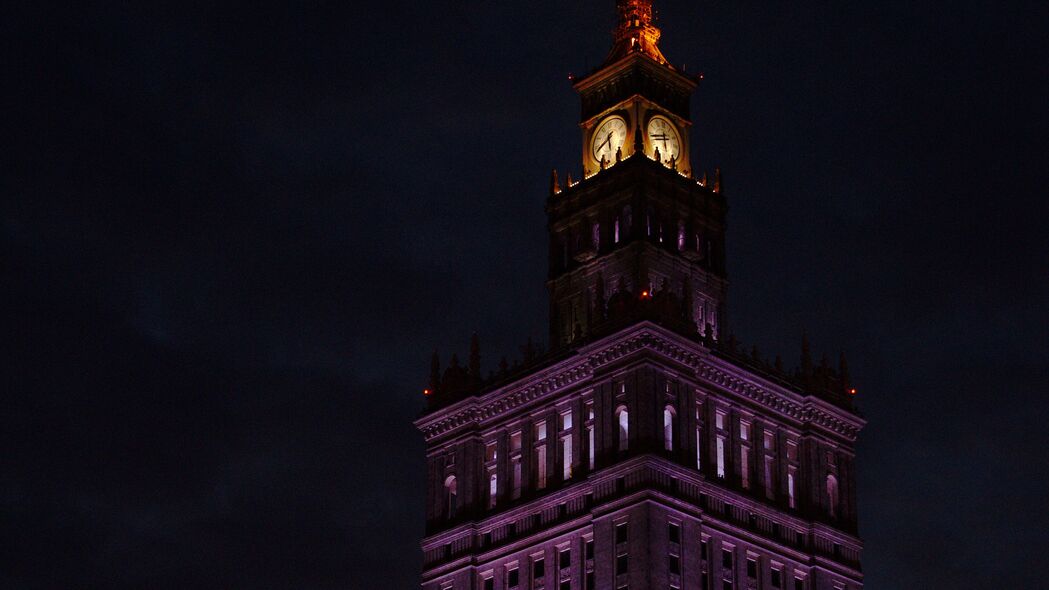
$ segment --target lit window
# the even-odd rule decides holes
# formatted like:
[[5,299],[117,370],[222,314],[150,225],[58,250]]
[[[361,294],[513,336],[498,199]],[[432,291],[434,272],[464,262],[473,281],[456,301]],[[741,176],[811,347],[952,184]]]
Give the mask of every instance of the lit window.
[[628,449],[629,436],[629,417],[628,412],[625,406],[620,406],[615,412],[619,428],[618,429],[618,448],[620,451],[624,451]]
[[740,439],[745,441],[749,440],[750,436],[750,423],[745,421],[740,420]]
[[454,517],[457,506],[457,481],[455,475],[451,475],[446,478],[444,486],[446,494],[446,501],[447,515],[449,518]]
[[535,437],[537,441],[544,441],[546,438],[546,422],[545,421],[541,422],[537,422],[535,425]]
[[489,496],[488,505],[490,509],[496,505],[498,493],[498,480],[497,475],[494,471],[489,473]]
[[664,408],[664,426],[663,430],[664,440],[664,449],[667,451],[673,451],[674,409],[669,405]]
[[725,417],[726,416],[725,412],[721,410],[716,410],[715,422],[716,428],[720,429],[724,429],[724,425]]
[[717,478],[725,478],[725,437],[718,435],[716,443]]
[[837,506],[839,501],[838,490],[838,483],[837,479],[834,475],[828,474],[826,480],[826,485],[828,500],[828,513],[832,518],[837,516]]
[[788,468],[787,482],[788,500],[790,509],[796,508],[795,489],[796,467],[790,465]]
[[768,450],[772,450],[774,446],[774,433],[770,430],[767,429],[763,431],[763,442],[764,448]]
[[572,414],[570,410],[564,412],[560,414],[561,430],[569,430],[572,426]]
[[587,435],[588,457],[588,468],[592,471],[595,467],[595,432],[593,424],[586,427]]
[[562,477],[565,481],[572,477],[572,462],[573,458],[572,449],[572,436],[570,435],[563,436],[561,440],[562,448],[563,468]]
[[520,451],[522,442],[522,435],[521,431],[516,431],[510,434],[510,451]]
[[491,442],[486,444],[485,451],[485,462],[495,461],[497,458],[497,447],[495,442]]
[[620,239],[620,223],[617,218],[614,222],[614,243],[619,243]]

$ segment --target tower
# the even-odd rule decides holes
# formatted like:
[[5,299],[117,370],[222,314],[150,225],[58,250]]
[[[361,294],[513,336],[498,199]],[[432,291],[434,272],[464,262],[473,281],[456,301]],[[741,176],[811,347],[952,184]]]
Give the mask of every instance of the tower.
[[764,360],[756,349],[745,354],[724,326],[727,279],[724,252],[726,201],[718,171],[711,178],[695,173],[689,141],[689,99],[698,82],[670,64],[661,53],[650,0],[620,0],[611,53],[597,70],[572,82],[581,97],[582,177],[578,182],[552,175],[546,207],[549,223],[550,351],[540,354],[529,344],[522,365],[502,363],[496,378],[481,379],[479,343],[473,339],[467,368],[454,359],[443,373],[434,355],[426,411],[416,422],[427,444],[426,530],[422,588],[426,590],[770,589],[825,590],[862,588],[856,513],[854,445],[864,421],[855,410],[844,357],[838,369],[814,364],[805,340],[798,371]]

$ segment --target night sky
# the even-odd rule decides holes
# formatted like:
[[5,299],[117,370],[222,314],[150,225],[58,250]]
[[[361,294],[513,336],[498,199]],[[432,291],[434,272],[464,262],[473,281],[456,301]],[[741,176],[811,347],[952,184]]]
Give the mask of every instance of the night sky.
[[[579,176],[579,101],[566,78],[598,66],[610,46],[614,1],[550,2],[231,2],[18,4],[0,18],[4,52],[0,225],[0,324],[5,345],[0,373],[0,588],[403,589],[417,587],[423,519],[424,446],[414,428],[432,349],[465,355],[471,333],[479,333],[485,369],[546,333],[544,201],[551,167]],[[868,589],[1045,587],[1049,545],[1049,114],[1049,6],[1044,2],[660,2],[661,48],[671,61],[706,75],[693,102],[693,143],[700,170],[721,166],[729,205],[730,320],[739,340],[795,364],[804,329],[817,355],[846,351],[867,425],[859,444],[860,520]]]

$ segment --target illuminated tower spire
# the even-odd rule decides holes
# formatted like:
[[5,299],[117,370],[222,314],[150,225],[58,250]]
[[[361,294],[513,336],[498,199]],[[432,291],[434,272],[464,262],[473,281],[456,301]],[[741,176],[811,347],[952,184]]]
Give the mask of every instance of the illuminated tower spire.
[[651,0],[617,0],[618,23],[613,33],[614,44],[605,63],[609,63],[619,59],[631,52],[640,52],[665,65],[667,61],[658,48],[658,43],[660,36],[660,30],[653,25],[654,19],[654,13]]

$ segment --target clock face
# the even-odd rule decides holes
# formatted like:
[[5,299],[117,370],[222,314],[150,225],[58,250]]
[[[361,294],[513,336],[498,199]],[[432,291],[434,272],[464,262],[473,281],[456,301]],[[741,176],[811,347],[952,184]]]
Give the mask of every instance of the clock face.
[[666,118],[660,116],[656,116],[649,120],[647,128],[648,140],[651,146],[652,152],[658,147],[661,159],[665,161],[671,158],[680,158],[680,142],[678,133],[676,127]]
[[614,162],[616,153],[625,143],[627,132],[627,125],[623,118],[616,116],[611,116],[602,121],[592,136],[592,153],[594,160],[600,162],[603,157],[606,162]]

